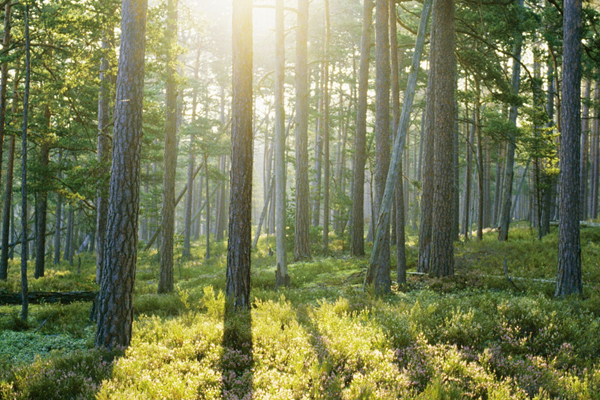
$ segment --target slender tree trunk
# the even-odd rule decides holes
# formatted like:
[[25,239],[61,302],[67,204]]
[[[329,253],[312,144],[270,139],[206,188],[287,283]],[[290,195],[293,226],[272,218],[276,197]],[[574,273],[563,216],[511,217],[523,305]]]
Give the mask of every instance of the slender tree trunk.
[[583,100],[582,125],[581,133],[580,162],[580,199],[581,203],[580,212],[580,220],[586,220],[588,216],[587,198],[588,198],[588,152],[590,131],[589,116],[590,116],[589,103],[591,99],[591,83],[590,79],[586,79]]
[[364,256],[364,206],[365,186],[366,142],[367,118],[368,86],[370,55],[372,15],[374,4],[374,0],[364,0],[361,42],[361,52],[356,123],[354,163],[353,180],[353,203],[352,210],[353,220],[352,229],[351,254],[354,256]]
[[28,129],[28,120],[29,100],[31,65],[29,27],[29,5],[25,4],[24,20],[25,36],[25,47],[26,59],[25,66],[26,70],[25,75],[25,85],[23,101],[23,117],[22,140],[22,159],[21,196],[22,194],[21,207],[22,248],[21,255],[21,289],[22,307],[20,316],[22,321],[27,321],[28,317],[28,287],[27,272],[28,250],[28,221],[27,212],[28,208],[27,197],[27,190],[28,188],[27,181]]
[[253,134],[252,129],[252,108],[253,104],[252,85],[252,67],[253,63],[252,42],[252,4],[252,0],[233,0],[233,96],[232,109],[233,113],[232,130],[232,137],[230,203],[229,233],[226,283],[226,309],[246,310],[250,308],[251,227]]
[[431,258],[429,266],[429,273],[433,276],[452,276],[454,271],[453,234],[454,212],[454,205],[451,200],[454,189],[454,118],[455,114],[454,89],[455,84],[454,33],[454,0],[437,0],[434,5],[435,9],[433,23],[435,28],[433,43],[435,47],[433,63],[435,64],[434,85],[435,94],[434,111],[437,135],[434,147],[434,184],[432,224],[431,245]]
[[330,35],[330,21],[329,0],[325,0],[326,35],[325,42],[325,52],[324,73],[323,77],[324,83],[323,99],[324,97],[323,137],[324,181],[323,184],[323,213],[324,217],[323,224],[323,251],[324,255],[328,255],[329,251],[329,234],[330,212],[330,176],[329,119],[330,96],[329,95],[329,79]]
[[[508,232],[511,218],[512,198],[512,191],[514,172],[514,161],[516,145],[516,138],[514,132],[510,132],[507,144],[505,173],[503,182],[502,201],[498,231],[498,237],[499,241],[504,241],[508,240]],[[514,55],[512,67],[512,84],[513,94],[518,96],[520,83],[520,65],[522,45],[522,36],[521,27],[518,27],[518,31],[516,34],[516,41],[514,49]],[[510,108],[509,120],[516,128],[516,124],[518,113],[518,106],[513,104]],[[519,0],[519,7],[523,8],[523,0]],[[521,14],[523,11],[519,11]]]
[[580,232],[579,227],[580,206],[579,191],[579,167],[581,123],[581,79],[582,75],[581,58],[582,12],[582,0],[565,0],[563,11],[563,68],[561,145],[559,150],[560,166],[559,240],[557,282],[555,297],[561,297],[583,293],[582,282]]
[[[36,207],[36,230],[35,228],[36,238],[35,242],[36,248],[36,257],[34,277],[36,278],[43,277],[45,272],[46,233],[47,211],[47,192],[42,188],[36,195],[37,202]],[[49,159],[49,147],[48,143],[42,143],[40,148],[39,161],[42,168],[42,174],[48,169]],[[48,130],[50,128],[51,120],[51,114],[49,106],[45,104],[44,111],[44,117],[46,121]]]
[[[61,256],[61,242],[62,220],[62,211],[63,207],[62,200],[62,196],[59,191],[57,194],[57,200],[55,222],[54,250],[54,264],[59,264]],[[58,158],[59,166],[62,160],[62,149],[59,149]],[[59,181],[62,177],[60,170],[58,174]]]
[[111,150],[111,140],[109,131],[110,127],[110,100],[111,96],[110,83],[112,79],[110,70],[109,57],[113,51],[114,35],[114,30],[111,26],[104,33],[102,41],[102,46],[103,54],[100,67],[100,84],[98,104],[98,128],[97,151],[97,160],[101,167],[101,171],[102,175],[97,187],[96,196],[96,235],[97,245],[96,270],[96,282],[100,284],[102,277],[103,252],[106,235],[106,226],[108,206],[107,202],[108,192],[108,182],[105,178],[110,170]]
[[[422,171],[423,175],[422,184],[421,207],[421,218],[419,228],[419,256],[417,270],[422,273],[428,272],[431,255],[431,241],[433,209],[434,173],[434,126],[435,80],[434,78],[436,66],[434,62],[436,49],[435,42],[437,25],[431,24],[428,81],[426,96],[425,121],[425,128],[422,139],[424,144],[423,149],[424,154]],[[435,6],[432,12],[432,20],[435,20]]]
[[483,229],[485,225],[485,217],[490,218],[490,213],[485,211],[486,199],[486,195],[489,200],[489,163],[486,167],[484,163],[483,148],[483,142],[481,128],[481,114],[480,91],[479,81],[476,79],[476,97],[474,121],[475,127],[474,127],[477,137],[477,159],[476,161],[478,166],[477,170],[478,180],[478,213],[477,236],[478,241],[483,241]]
[[[194,181],[195,159],[195,144],[196,140],[195,136],[196,132],[195,129],[191,129],[190,132],[189,158],[188,163],[188,172],[187,187],[188,187],[185,206],[184,227],[184,241],[182,253],[182,257],[187,258],[191,258],[192,215],[192,208],[194,200]],[[192,123],[196,122],[197,114],[198,92],[197,87],[194,86],[192,97]],[[200,56],[201,52],[198,48],[194,66],[194,79],[197,80],[199,76],[200,62]]]
[[113,158],[109,191],[109,205],[106,236],[102,269],[103,273],[97,304],[98,309],[95,345],[108,348],[129,346],[131,340],[133,316],[133,297],[137,252],[139,201],[141,166],[140,168],[141,150],[144,73],[145,35],[147,4],[146,0],[122,0],[121,37],[119,63],[116,86],[116,103],[114,117],[113,144]]
[[287,260],[285,238],[286,240],[286,198],[285,194],[286,189],[285,134],[284,86],[285,74],[285,54],[284,31],[284,9],[283,0],[276,0],[276,66],[275,89],[275,170],[276,189],[275,191],[276,247],[277,266],[276,275],[276,287],[286,286],[289,279],[287,271]]
[[[316,96],[318,99],[318,109],[316,121],[315,136],[315,172],[313,184],[312,227],[319,227],[321,208],[320,210],[321,190],[322,166],[323,151],[322,147],[323,143],[322,133],[323,119],[323,108],[324,102],[322,94],[324,92],[323,88],[324,82],[322,78],[325,72],[322,72],[320,82],[317,83],[317,91]],[[321,70],[324,69],[322,65]]]
[[10,219],[11,215],[12,207],[13,178],[14,166],[15,139],[14,135],[10,137],[6,174],[5,193],[2,226],[2,249],[0,259],[0,280],[6,281],[7,279],[9,251],[9,239],[11,223]]
[[597,105],[600,103],[600,82],[596,82],[594,98],[594,101],[596,105],[595,110],[593,124],[593,132],[592,130],[593,140],[592,144],[593,148],[593,178],[591,184],[590,215],[592,219],[596,219],[598,216],[598,202],[600,174],[600,131],[599,127],[600,123],[600,106]]
[[206,237],[206,245],[205,258],[207,261],[210,257],[210,224],[211,220],[210,207],[210,201],[209,178],[208,155],[204,153],[204,163],[206,167],[205,169],[206,173],[205,182],[206,180],[205,188],[206,192],[206,225],[205,229]]
[[[0,182],[1,180],[3,155],[4,141],[6,125],[6,104],[7,94],[8,72],[8,61],[4,61],[0,67]],[[5,5],[4,16],[4,28],[2,44],[2,49],[5,54],[8,54],[11,38],[11,18],[12,2],[8,1]]]
[[310,227],[308,161],[308,128],[309,106],[308,63],[308,30],[309,0],[298,0],[298,8],[296,40],[296,158],[296,195],[295,236],[294,259],[298,260],[310,258],[309,227]]
[[465,164],[466,162],[465,179],[465,187],[463,205],[463,223],[462,232],[466,241],[469,241],[470,237],[471,224],[470,215],[470,210],[471,206],[470,202],[471,198],[472,158],[472,151],[471,147],[474,142],[474,132],[476,128],[475,124],[471,127],[469,127],[468,118],[468,109],[466,107],[466,114],[465,132],[466,142],[465,151],[466,157]]
[[174,287],[173,278],[173,257],[175,213],[175,192],[177,157],[177,91],[176,52],[177,38],[178,0],[168,0],[167,7],[166,37],[167,45],[166,87],[166,100],[165,105],[166,113],[164,158],[165,166],[163,180],[163,202],[161,216],[162,238],[160,252],[160,271],[158,287],[158,293],[165,293],[172,292]]

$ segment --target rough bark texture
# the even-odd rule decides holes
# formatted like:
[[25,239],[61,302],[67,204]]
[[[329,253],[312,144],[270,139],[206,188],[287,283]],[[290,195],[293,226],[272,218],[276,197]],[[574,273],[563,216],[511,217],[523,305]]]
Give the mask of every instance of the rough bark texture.
[[[389,0],[376,0],[375,12],[376,40],[376,100],[375,133],[376,150],[375,157],[375,191],[374,206],[375,216],[379,216],[389,168],[390,159],[390,72],[389,21]],[[390,277],[390,244],[389,219],[387,224],[381,227],[383,234],[381,242],[381,252],[374,275],[375,287],[387,293],[391,284]]]
[[2,249],[0,257],[0,280],[7,280],[9,250],[10,231],[11,223],[10,223],[12,195],[13,189],[14,157],[15,149],[15,136],[13,135],[10,139],[9,145],[6,175],[4,206],[3,208],[2,231]]
[[252,114],[253,107],[252,84],[253,80],[252,71],[253,60],[252,45],[252,10],[252,0],[233,0],[233,95],[232,110],[233,114],[232,127],[231,180],[230,199],[228,252],[226,282],[226,309],[247,310],[250,306],[251,229],[251,218],[253,147]]
[[587,198],[588,192],[588,153],[590,130],[589,117],[590,115],[589,104],[591,93],[591,79],[586,79],[583,98],[582,123],[581,137],[580,158],[580,199],[581,203],[580,210],[580,220],[586,220],[588,216]]
[[434,148],[434,184],[432,224],[434,228],[431,234],[431,258],[429,266],[429,273],[435,277],[450,276],[454,274],[453,240],[454,206],[452,199],[454,188],[453,182],[454,174],[454,118],[455,114],[454,105],[455,68],[454,49],[454,0],[437,0],[434,5],[434,14],[433,25],[436,27],[433,40],[435,48],[433,62],[435,66],[434,82],[435,98],[434,106],[436,138]]
[[[420,206],[421,210],[421,215],[419,229],[419,254],[417,270],[423,273],[428,272],[431,250],[432,216],[433,209],[434,155],[434,122],[435,112],[434,108],[435,98],[435,80],[434,78],[436,66],[434,62],[436,48],[435,44],[437,27],[433,22],[431,26],[428,83],[426,97],[425,122],[425,126],[423,142],[423,170],[421,202]],[[432,13],[432,20],[436,19],[436,10],[434,6]]]
[[275,51],[276,55],[275,90],[275,171],[276,187],[275,191],[276,219],[276,257],[277,261],[276,280],[276,287],[286,286],[289,279],[287,272],[287,259],[285,239],[286,237],[286,198],[285,194],[286,188],[286,177],[285,144],[286,140],[285,129],[284,90],[285,68],[284,16],[284,9],[283,0],[276,0],[276,33],[276,47]]
[[[506,159],[503,183],[501,206],[500,216],[498,230],[498,237],[499,241],[506,241],[508,238],[508,234],[511,217],[512,199],[512,190],[514,175],[514,163],[516,144],[516,138],[513,131],[509,135],[506,150]],[[513,54],[512,74],[512,78],[511,82],[514,96],[519,94],[520,80],[520,65],[522,45],[522,33],[519,26],[516,36],[516,41]],[[518,113],[518,106],[513,104],[510,108],[509,120],[516,128],[516,124]],[[523,7],[523,0],[519,0],[519,5]]]
[[582,74],[581,61],[582,7],[581,0],[565,0],[563,14],[563,79],[561,113],[562,120],[561,139],[561,145],[559,150],[560,164],[559,240],[557,282],[555,296],[562,297],[572,294],[582,294],[581,249],[580,245],[579,216],[580,201],[579,196],[579,168],[581,121],[580,111],[581,107],[581,78]]
[[600,128],[599,130],[600,122],[600,97],[600,82],[596,82],[594,94],[594,99],[596,106],[594,115],[592,135],[593,138],[592,143],[592,156],[593,160],[592,167],[592,176],[590,200],[590,216],[592,219],[596,219],[598,215],[598,193],[600,177]]
[[372,15],[374,4],[374,0],[364,0],[361,40],[361,54],[358,87],[357,111],[356,122],[353,186],[352,230],[351,234],[352,238],[350,251],[353,256],[364,256],[364,203],[366,148],[368,84],[370,56]]
[[144,72],[145,34],[147,6],[146,0],[122,0],[121,43],[117,79],[113,139],[113,152],[109,193],[109,206],[102,281],[98,301],[97,329],[95,342],[97,346],[112,348],[119,346],[126,347],[130,344],[133,318],[133,291],[136,267],[141,166],[140,167],[141,149]]
[[167,6],[166,38],[167,42],[166,91],[166,98],[165,107],[166,111],[164,159],[165,165],[163,180],[163,200],[161,216],[161,224],[162,232],[160,254],[161,259],[158,293],[165,293],[173,291],[173,257],[175,210],[175,187],[177,159],[177,141],[176,137],[177,131],[177,87],[176,54],[177,32],[177,0],[169,0]]
[[108,186],[105,177],[110,169],[111,141],[109,130],[110,128],[110,74],[109,55],[112,50],[113,52],[112,39],[113,34],[112,29],[108,29],[103,38],[102,43],[103,55],[100,67],[100,84],[98,104],[98,128],[97,151],[97,160],[101,168],[101,174],[96,193],[96,238],[97,242],[96,273],[96,282],[100,283],[102,278],[103,252],[106,235],[106,229],[108,206]]
[[296,193],[295,236],[294,259],[298,260],[310,258],[309,230],[310,226],[308,165],[308,128],[309,106],[308,65],[308,24],[309,0],[298,0],[298,7],[296,47],[296,132]]

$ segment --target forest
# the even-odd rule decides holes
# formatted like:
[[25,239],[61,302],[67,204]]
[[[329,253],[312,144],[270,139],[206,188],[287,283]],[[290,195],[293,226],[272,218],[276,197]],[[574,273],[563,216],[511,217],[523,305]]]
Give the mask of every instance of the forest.
[[600,400],[600,1],[591,0],[0,0],[3,25],[0,61],[0,400],[31,399],[538,399]]

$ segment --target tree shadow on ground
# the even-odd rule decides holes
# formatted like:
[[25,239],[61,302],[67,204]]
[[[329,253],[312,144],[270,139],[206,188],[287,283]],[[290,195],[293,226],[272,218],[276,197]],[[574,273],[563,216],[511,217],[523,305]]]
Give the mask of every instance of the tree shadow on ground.
[[252,369],[254,365],[253,351],[251,310],[238,310],[234,311],[226,311],[224,319],[223,348],[220,364],[222,375],[222,399],[238,399],[249,400],[253,398],[253,374]]

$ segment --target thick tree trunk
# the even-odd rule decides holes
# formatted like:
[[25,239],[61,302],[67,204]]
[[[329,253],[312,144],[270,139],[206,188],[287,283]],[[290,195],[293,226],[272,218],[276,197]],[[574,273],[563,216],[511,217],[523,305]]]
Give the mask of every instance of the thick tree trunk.
[[167,7],[166,38],[167,44],[166,87],[166,96],[165,107],[166,111],[164,159],[165,165],[163,179],[163,200],[161,216],[161,226],[162,230],[160,254],[160,271],[158,287],[158,293],[165,293],[172,292],[174,288],[173,275],[174,227],[175,221],[175,192],[177,157],[177,90],[176,52],[177,38],[178,0],[168,0]]
[[113,152],[109,193],[109,205],[102,280],[97,305],[98,311],[95,345],[108,348],[127,347],[131,340],[133,316],[133,292],[136,268],[139,208],[140,176],[144,74],[145,36],[147,5],[146,0],[122,0],[121,39],[119,61],[116,89],[116,103],[114,117]]
[[432,25],[436,26],[433,42],[435,47],[433,63],[435,64],[434,85],[435,95],[434,110],[435,120],[434,125],[437,133],[434,148],[434,184],[432,224],[431,245],[431,257],[429,267],[429,272],[433,277],[452,276],[454,271],[453,235],[454,213],[454,205],[451,200],[454,190],[454,118],[455,114],[454,89],[455,84],[454,31],[454,0],[437,0],[434,5],[434,19]]
[[252,0],[233,0],[233,96],[232,109],[233,113],[232,130],[232,137],[230,202],[229,233],[226,284],[226,310],[236,309],[240,311],[250,309],[251,229],[252,204],[252,178],[253,150],[252,113],[253,105],[252,84],[253,80],[252,73],[253,58],[252,47]]
[[582,294],[581,246],[580,242],[579,219],[580,214],[579,169],[581,122],[581,81],[582,73],[581,60],[582,6],[581,0],[565,0],[563,11],[563,78],[561,114],[562,119],[561,144],[559,151],[560,165],[559,237],[557,283],[555,297],[562,297],[574,294]]
[[296,158],[296,193],[295,236],[294,259],[299,260],[310,258],[309,230],[310,226],[309,193],[308,164],[308,128],[309,106],[308,65],[308,30],[309,0],[298,0],[298,8],[296,40]]
[[357,111],[356,122],[355,145],[353,181],[352,231],[351,248],[351,255],[356,256],[364,256],[364,211],[365,181],[366,147],[367,113],[368,86],[370,55],[372,15],[374,4],[374,0],[364,0],[361,40],[361,53],[359,79]]
[[276,50],[275,105],[275,173],[276,188],[275,190],[276,234],[276,256],[277,260],[276,281],[276,287],[286,286],[289,279],[287,271],[287,259],[285,239],[286,239],[286,191],[285,132],[284,88],[285,70],[284,16],[284,9],[283,0],[276,0]]
[[[505,175],[503,181],[502,199],[500,217],[498,227],[498,237],[499,241],[506,241],[508,238],[508,232],[511,218],[512,198],[512,190],[514,174],[514,161],[516,145],[516,138],[514,132],[511,132],[507,142]],[[520,65],[522,45],[522,36],[521,27],[518,27],[518,32],[516,32],[516,41],[514,49],[512,69],[512,80],[511,82],[514,96],[519,94],[520,78]],[[510,108],[509,120],[516,128],[516,124],[518,113],[518,106],[513,104]],[[523,0],[519,0],[519,6],[523,8]]]

